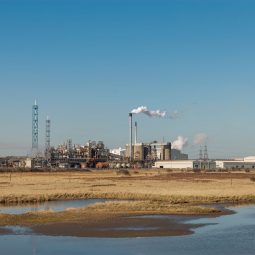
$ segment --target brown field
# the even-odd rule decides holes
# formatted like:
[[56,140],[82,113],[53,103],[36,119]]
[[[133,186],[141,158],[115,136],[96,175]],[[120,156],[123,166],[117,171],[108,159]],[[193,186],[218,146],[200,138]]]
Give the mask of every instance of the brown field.
[[163,170],[159,171],[155,170],[143,170],[137,171],[131,170],[127,173],[118,173],[115,171],[94,171],[88,172],[52,172],[34,173],[28,172],[0,173],[0,202],[5,204],[14,203],[37,202],[51,200],[89,198],[108,198],[115,199],[148,200],[165,201],[173,203],[185,203],[224,202],[255,202],[255,173],[174,173]]
[[[156,215],[219,215],[225,212],[214,208],[213,203],[225,203],[238,204],[255,202],[255,173],[176,173],[164,170],[151,170],[99,171],[92,170],[88,172],[48,172],[36,173],[26,172],[0,173],[0,203],[7,205],[13,203],[23,203],[56,200],[94,198],[118,199],[117,200],[93,205],[80,209],[67,210],[59,213],[53,212],[41,212],[18,215],[0,215],[0,226],[13,225],[25,225],[30,226],[39,233],[84,236],[141,236],[164,235],[191,233],[188,229],[172,223],[168,225],[161,220],[150,220],[152,225],[158,226],[157,230],[145,231],[110,231],[109,226],[114,226],[118,228],[134,224],[148,224],[146,219],[135,219],[129,216]],[[200,206],[207,203],[212,204],[211,208]],[[100,230],[103,226],[107,229],[104,233]],[[83,226],[81,232],[77,226]]]

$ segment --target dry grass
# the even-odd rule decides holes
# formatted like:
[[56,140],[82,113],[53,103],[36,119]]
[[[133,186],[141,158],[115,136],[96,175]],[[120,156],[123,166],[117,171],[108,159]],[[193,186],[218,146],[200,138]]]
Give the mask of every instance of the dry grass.
[[255,202],[255,192],[253,179],[255,175],[250,173],[234,174],[225,173],[219,174],[213,173],[203,174],[169,173],[166,171],[149,170],[139,171],[129,171],[131,176],[123,175],[118,175],[113,171],[72,172],[36,173],[12,173],[11,179],[9,173],[0,173],[0,203],[10,204],[11,203],[18,203],[37,202],[51,200],[94,198],[126,199],[135,200],[168,201],[172,203],[186,203],[217,202]]
[[96,222],[114,218],[136,215],[161,214],[190,214],[194,215],[209,214],[220,214],[219,210],[212,208],[206,208],[198,206],[198,204],[207,203],[231,202],[236,204],[240,203],[255,202],[255,195],[254,182],[255,174],[249,173],[238,173],[234,174],[228,173],[177,173],[165,171],[151,170],[146,170],[140,171],[137,170],[133,171],[129,171],[129,175],[114,171],[69,172],[12,173],[10,178],[10,173],[0,173],[0,203],[4,204],[38,202],[54,200],[98,198],[115,199],[124,200],[126,201],[119,201],[95,204],[82,209],[78,209],[61,212],[45,212],[31,213],[20,215],[8,215],[0,214],[0,225],[30,225],[61,222],[81,222],[92,221]]
[[20,215],[16,215],[0,214],[0,226],[15,225],[22,225],[29,226],[41,224],[71,222],[90,222],[110,220],[110,219],[130,216],[149,215],[167,215],[171,214],[180,215],[199,215],[218,214],[222,212],[218,210],[213,208],[211,208],[187,205],[174,205],[164,202],[164,203],[145,201],[120,201],[116,202],[111,202],[99,203],[80,209],[71,209],[61,212],[51,212],[49,211],[28,213]]

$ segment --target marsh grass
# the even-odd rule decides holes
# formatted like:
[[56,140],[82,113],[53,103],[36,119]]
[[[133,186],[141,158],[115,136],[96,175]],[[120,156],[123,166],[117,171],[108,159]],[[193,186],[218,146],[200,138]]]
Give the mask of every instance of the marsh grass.
[[164,170],[158,174],[158,170],[142,170],[130,171],[126,174],[117,175],[118,171],[102,171],[80,172],[50,172],[34,173],[24,172],[12,173],[11,184],[9,183],[10,177],[9,173],[0,173],[0,203],[5,204],[39,202],[72,199],[92,199],[97,198],[108,199],[131,200],[166,201],[172,204],[187,203],[191,204],[216,202],[229,202],[234,203],[251,202],[255,202],[255,193],[254,186],[255,174],[251,173],[239,173],[235,174],[227,173],[170,173]]
[[82,208],[78,209],[69,209],[62,212],[53,212],[49,211],[39,212],[34,212],[18,215],[0,214],[0,226],[15,225],[29,226],[33,225],[63,222],[85,222],[103,221],[110,218],[123,217],[139,216],[148,215],[167,215],[171,214],[178,215],[203,215],[220,214],[221,212],[220,210],[213,208],[203,207],[199,206],[183,205],[174,205],[164,202],[138,201],[118,201],[112,202],[99,203]]
[[255,203],[255,193],[254,186],[255,174],[251,173],[177,173],[166,171],[159,172],[158,170],[139,170],[131,171],[117,175],[118,171],[63,172],[21,173],[23,172],[12,173],[11,178],[9,173],[0,173],[0,203],[7,205],[12,204],[38,203],[48,201],[82,199],[113,199],[118,200],[104,203],[100,203],[80,209],[70,209],[63,212],[41,212],[29,213],[21,215],[8,215],[0,214],[0,225],[26,225],[41,224],[55,222],[105,221],[109,218],[137,215],[183,214],[188,215],[220,214],[219,209],[198,206],[202,204],[215,203],[229,203],[233,204],[250,203]]

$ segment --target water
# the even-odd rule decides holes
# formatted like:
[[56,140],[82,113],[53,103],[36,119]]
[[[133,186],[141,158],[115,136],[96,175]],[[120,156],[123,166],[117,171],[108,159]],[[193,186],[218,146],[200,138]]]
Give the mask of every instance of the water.
[[191,223],[210,223],[210,225],[195,229],[194,235],[175,237],[136,238],[85,238],[63,237],[54,237],[40,236],[31,234],[27,235],[22,235],[22,230],[20,236],[6,235],[0,236],[0,244],[1,250],[0,254],[23,255],[48,255],[52,254],[57,255],[78,255],[91,254],[96,255],[100,254],[119,255],[159,255],[163,254],[172,255],[220,255],[241,255],[251,255],[255,254],[255,205],[246,207],[234,209],[237,213],[236,214],[215,218],[192,220]]
[[3,206],[0,206],[0,213],[9,214],[23,214],[28,212],[45,211],[49,210],[58,212],[63,211],[69,208],[79,208],[90,205],[90,204],[94,204],[98,202],[103,202],[106,200],[100,199],[89,199],[85,200],[81,200],[53,201],[49,201],[41,203],[39,203],[24,205]]

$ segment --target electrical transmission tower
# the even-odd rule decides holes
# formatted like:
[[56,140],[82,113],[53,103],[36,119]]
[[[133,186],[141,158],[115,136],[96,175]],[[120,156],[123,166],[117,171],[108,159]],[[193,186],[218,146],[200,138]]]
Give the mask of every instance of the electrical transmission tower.
[[35,99],[35,103],[32,108],[32,152],[33,156],[37,156],[38,152],[38,132],[39,128],[38,121],[39,114],[38,113],[39,108]]
[[50,159],[50,142],[51,126],[51,121],[47,115],[46,123],[46,127],[45,140],[45,157],[48,162]]
[[67,142],[67,149],[69,154],[69,158],[73,157],[72,156],[73,147],[72,143],[72,139],[68,139]]
[[204,160],[208,160],[209,158],[208,154],[207,145],[205,145],[204,150]]
[[201,161],[203,158],[203,153],[201,145],[200,145],[199,158]]

